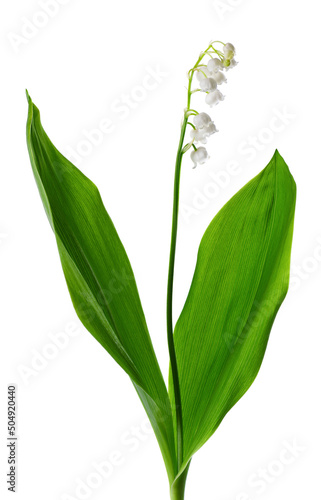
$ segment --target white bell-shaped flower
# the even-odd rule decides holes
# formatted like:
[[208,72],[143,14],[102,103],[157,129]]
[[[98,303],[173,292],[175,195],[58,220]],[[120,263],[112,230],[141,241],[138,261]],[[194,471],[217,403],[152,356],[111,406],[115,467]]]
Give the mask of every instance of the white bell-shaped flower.
[[197,70],[196,75],[197,78],[199,82],[200,81],[211,76],[211,72],[208,70],[206,66],[202,66]]
[[235,59],[235,58],[230,59],[232,60],[226,60],[226,64],[227,62],[228,64],[225,68],[227,71],[234,68],[238,63]]
[[222,83],[226,82],[226,78],[223,72],[219,71],[218,71],[212,74],[213,79],[214,78],[218,85],[222,84]]
[[201,112],[193,117],[193,122],[196,127],[196,128],[200,129],[204,127],[205,127],[211,123],[211,118],[207,113],[203,112]]
[[230,43],[226,43],[223,47],[223,51],[225,58],[231,60],[235,55],[235,47]]
[[208,158],[209,158],[208,153],[205,147],[200,147],[197,149],[192,151],[190,156],[194,164],[194,168],[199,164],[201,165],[205,163]]
[[210,73],[215,73],[215,72],[220,70],[223,69],[223,64],[220,59],[216,58],[212,58],[208,61],[207,68]]
[[211,77],[209,78],[205,78],[200,81],[200,87],[202,91],[206,92],[210,92],[214,91],[217,87],[217,83],[215,79]]
[[208,135],[205,127],[201,129],[192,129],[190,133],[191,139],[195,142],[200,142],[204,144],[208,141],[207,140]]
[[217,132],[217,130],[215,125],[211,120],[210,122],[206,124],[206,125],[199,129],[198,128],[191,130],[190,135],[194,142],[198,142],[205,143],[207,142],[207,137]]
[[207,94],[205,100],[206,103],[212,107],[217,104],[224,99],[224,97],[222,93],[218,90],[214,90],[216,91]]
[[214,123],[215,122],[211,122],[206,128],[207,135],[209,136],[217,132],[218,132],[218,131]]

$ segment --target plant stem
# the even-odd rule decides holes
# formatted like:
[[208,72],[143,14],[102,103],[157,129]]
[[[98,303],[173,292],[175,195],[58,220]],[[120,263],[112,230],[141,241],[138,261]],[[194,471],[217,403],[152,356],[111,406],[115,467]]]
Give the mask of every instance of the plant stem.
[[178,221],[179,196],[180,174],[183,154],[182,150],[188,118],[185,114],[181,132],[181,134],[176,158],[174,184],[173,211],[170,253],[168,277],[167,298],[167,335],[170,359],[171,364],[173,381],[175,400],[176,415],[177,435],[177,466],[179,470],[183,460],[183,436],[182,413],[180,389],[176,356],[174,344],[173,331],[173,318],[172,314],[173,292],[174,270],[176,248]]
[[184,496],[186,481],[189,467],[189,463],[183,472],[176,480],[172,485],[170,494],[171,496],[171,500],[184,500]]
[[178,472],[183,461],[183,427],[180,389],[178,371],[173,334],[173,318],[172,314],[173,298],[173,291],[174,271],[176,247],[178,223],[179,197],[180,176],[183,154],[183,145],[190,108],[191,97],[192,93],[191,88],[194,70],[199,64],[206,52],[199,56],[196,63],[190,72],[187,97],[187,108],[185,111],[178,148],[175,167],[174,188],[173,204],[172,227],[170,252],[168,278],[167,297],[167,335],[170,359],[172,371],[175,400],[177,432],[177,462]]
[[[183,147],[187,124],[190,114],[196,114],[198,113],[190,108],[192,92],[191,88],[194,72],[211,46],[211,44],[199,57],[196,63],[189,72],[187,99],[187,107],[185,111],[182,125],[175,166],[173,206],[171,239],[169,265],[167,295],[167,335],[174,390],[176,417],[177,443],[177,471],[178,473],[183,462],[183,424],[180,386],[179,379],[177,361],[174,343],[173,330],[173,293],[174,271],[178,223],[179,201],[180,175],[182,160],[184,152]],[[188,470],[188,466],[185,470],[173,484],[172,488],[173,492],[172,500],[182,500],[184,496],[185,483]]]

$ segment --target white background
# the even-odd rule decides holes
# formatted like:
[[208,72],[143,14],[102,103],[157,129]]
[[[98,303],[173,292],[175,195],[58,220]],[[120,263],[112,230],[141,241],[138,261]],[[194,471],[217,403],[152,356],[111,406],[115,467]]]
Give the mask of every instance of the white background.
[[[52,141],[63,153],[84,147],[85,134],[99,127],[103,118],[113,123],[108,134],[75,162],[97,185],[132,262],[153,342],[164,374],[167,379],[168,359],[165,328],[165,297],[169,244],[174,161],[185,99],[186,73],[212,38],[235,43],[239,65],[228,74],[228,83],[222,88],[227,99],[211,112],[219,132],[209,142],[210,162],[194,171],[187,156],[182,169],[181,200],[185,215],[181,214],[175,294],[175,317],[179,314],[187,293],[201,236],[215,213],[239,188],[266,166],[277,147],[291,169],[299,188],[293,250],[291,288],[275,322],[261,371],[251,389],[224,420],[215,435],[193,459],[187,484],[186,499],[235,500],[320,498],[320,305],[321,230],[320,165],[320,14],[317,1],[269,0],[175,1],[123,0],[119,2],[72,0],[53,4],[51,17],[44,15],[45,7],[35,0],[1,2],[1,201],[0,221],[1,301],[1,389],[0,498],[13,498],[6,490],[6,385],[12,382],[18,385],[18,491],[15,497],[20,500],[62,500],[80,498],[76,493],[77,485],[91,479],[95,463],[118,459],[110,473],[97,488],[88,490],[87,499],[169,499],[165,469],[154,437],[148,432],[144,412],[130,382],[116,364],[80,324],[73,309],[64,280],[55,243],[34,182],[25,142],[26,103],[25,87],[41,111],[43,124]],[[67,337],[65,348],[49,351],[53,336],[70,329],[79,334]],[[284,466],[279,460],[295,439],[301,450]],[[152,89],[141,91],[147,74],[158,69],[162,74]],[[252,485],[262,470],[268,474],[259,488]],[[231,160],[238,169],[234,177],[227,173]],[[217,194],[210,198],[205,194],[212,182]],[[128,95],[132,107],[118,108]],[[257,146],[248,151],[253,136]],[[38,358],[52,353],[55,359]]]

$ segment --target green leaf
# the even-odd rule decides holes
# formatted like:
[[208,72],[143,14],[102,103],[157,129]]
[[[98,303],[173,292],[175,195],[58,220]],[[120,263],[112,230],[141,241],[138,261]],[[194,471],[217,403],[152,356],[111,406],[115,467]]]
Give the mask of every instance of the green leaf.
[[[234,196],[215,217],[204,234],[199,249],[195,272],[187,299],[174,331],[174,340],[177,357],[182,404],[183,422],[183,463],[179,473],[183,471],[193,455],[212,435],[226,414],[248,389],[256,377],[264,355],[271,328],[277,312],[287,292],[288,286],[296,191],[295,183],[283,159],[276,151],[269,165]],[[170,375],[170,398],[174,402],[172,380]]]
[[80,319],[86,328],[128,374],[134,385],[150,419],[161,449],[170,481],[173,479],[176,469],[175,445],[171,407],[165,384],[151,342],[131,266],[123,246],[112,222],[104,207],[97,187],[73,165],[55,148],[42,128],[39,111],[27,93],[29,105],[27,128],[27,143],[32,167],[47,216],[55,234],[63,270],[74,307]]

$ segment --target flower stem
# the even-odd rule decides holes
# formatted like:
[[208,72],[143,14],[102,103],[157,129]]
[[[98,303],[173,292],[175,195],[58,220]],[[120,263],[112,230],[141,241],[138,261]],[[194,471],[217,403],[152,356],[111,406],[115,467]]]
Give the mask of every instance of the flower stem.
[[[184,152],[183,147],[187,124],[189,115],[195,111],[190,108],[192,92],[191,87],[195,68],[198,67],[201,61],[206,54],[206,51],[199,56],[195,65],[189,73],[187,99],[187,107],[184,114],[179,143],[177,153],[175,167],[173,204],[172,226],[168,275],[167,298],[167,336],[172,373],[175,401],[176,424],[177,438],[177,469],[178,473],[183,462],[183,423],[182,414],[181,395],[176,354],[175,350],[173,332],[173,293],[174,271],[178,224],[179,200],[180,179],[181,167]],[[177,496],[172,498],[176,500],[184,498]]]
[[175,400],[177,435],[177,466],[179,470],[183,460],[183,433],[181,399],[177,363],[176,355],[175,351],[173,333],[173,318],[172,314],[174,269],[176,248],[178,221],[179,197],[180,173],[183,154],[183,144],[188,118],[184,116],[179,144],[177,154],[175,168],[173,206],[172,227],[170,253],[168,277],[167,298],[167,335],[169,350],[172,372]]

